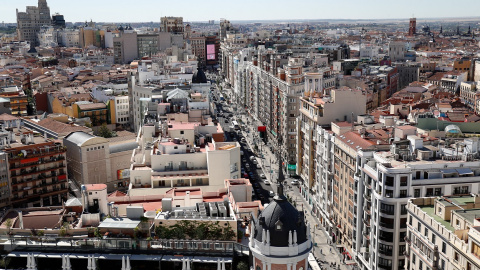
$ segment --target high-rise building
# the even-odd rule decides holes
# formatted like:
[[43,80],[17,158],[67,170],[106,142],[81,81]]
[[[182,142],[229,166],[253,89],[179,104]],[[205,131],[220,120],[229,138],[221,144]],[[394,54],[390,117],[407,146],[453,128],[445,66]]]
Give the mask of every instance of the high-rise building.
[[50,15],[50,10],[47,4],[46,0],[38,0],[38,7],[32,6],[26,6],[26,12],[22,12],[16,11],[17,17],[17,31],[18,39],[30,42],[31,46],[36,46],[39,44],[37,35],[40,30],[40,27],[44,25],[51,25],[52,21]]
[[221,19],[220,24],[220,34],[219,39],[220,37],[220,42],[223,42],[226,37],[227,33],[231,33],[229,32],[233,29],[231,24],[230,21],[223,19]]
[[411,36],[414,36],[416,33],[416,18],[410,18],[409,27],[409,34],[407,35]]

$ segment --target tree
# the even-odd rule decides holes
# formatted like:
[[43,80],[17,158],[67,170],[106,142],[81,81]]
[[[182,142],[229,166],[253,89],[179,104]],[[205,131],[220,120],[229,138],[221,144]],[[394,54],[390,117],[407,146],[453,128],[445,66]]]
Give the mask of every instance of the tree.
[[109,130],[109,129],[105,123],[99,128],[98,133],[98,135],[105,138],[109,138],[113,137],[113,132]]
[[11,218],[8,218],[5,222],[6,227],[10,229],[12,227],[13,223]]
[[241,261],[235,266],[237,266],[236,269],[239,270],[247,270],[249,269],[248,265],[245,261]]

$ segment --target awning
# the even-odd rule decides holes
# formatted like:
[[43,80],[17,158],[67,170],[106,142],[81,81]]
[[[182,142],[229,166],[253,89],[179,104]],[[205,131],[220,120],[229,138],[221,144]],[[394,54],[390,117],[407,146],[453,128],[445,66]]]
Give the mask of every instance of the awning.
[[288,170],[296,170],[296,164],[288,164],[287,167]]
[[445,174],[448,174],[457,173],[457,170],[455,169],[441,169],[440,171]]
[[133,220],[126,218],[114,218],[116,219],[110,218],[106,218],[103,222],[102,221],[98,227],[98,228],[119,229],[134,229],[140,224],[140,220]]
[[457,168],[456,171],[460,174],[458,175],[462,175],[473,174],[473,171],[469,168]]

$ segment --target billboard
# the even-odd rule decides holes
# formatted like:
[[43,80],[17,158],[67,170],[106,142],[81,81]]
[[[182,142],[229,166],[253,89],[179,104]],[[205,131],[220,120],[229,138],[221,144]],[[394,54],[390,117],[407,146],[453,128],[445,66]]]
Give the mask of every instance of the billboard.
[[128,169],[123,169],[121,170],[117,170],[117,180],[126,179],[124,178],[129,178],[130,176],[130,170]]
[[207,60],[215,60],[215,44],[207,44]]

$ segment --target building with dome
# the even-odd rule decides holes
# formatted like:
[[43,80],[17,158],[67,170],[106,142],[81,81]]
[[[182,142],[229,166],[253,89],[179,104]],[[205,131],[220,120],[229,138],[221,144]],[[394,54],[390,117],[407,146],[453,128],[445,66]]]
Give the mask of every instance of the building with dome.
[[[307,259],[312,247],[312,243],[310,231],[310,226],[305,223],[304,213],[296,209],[293,205],[289,203],[283,193],[283,186],[284,176],[280,168],[278,179],[278,189],[273,201],[261,212],[257,219],[253,218],[250,225],[251,229],[249,248],[251,252],[251,264],[255,270],[302,270],[307,269],[308,265]],[[281,162],[278,167],[281,168]]]
[[192,83],[194,84],[198,84],[207,83],[207,78],[204,72],[201,68],[202,67],[198,67],[197,70],[198,71],[195,71],[192,77]]

